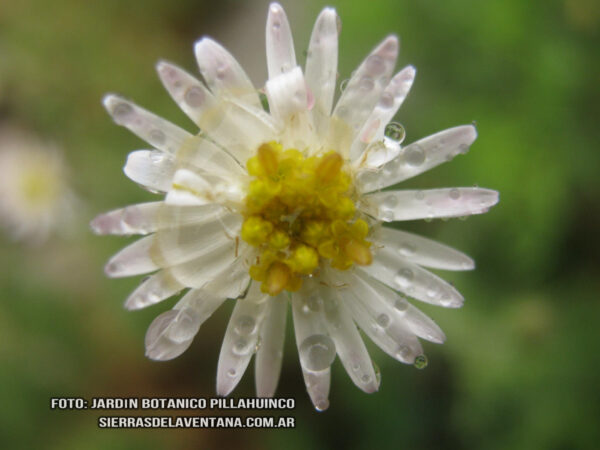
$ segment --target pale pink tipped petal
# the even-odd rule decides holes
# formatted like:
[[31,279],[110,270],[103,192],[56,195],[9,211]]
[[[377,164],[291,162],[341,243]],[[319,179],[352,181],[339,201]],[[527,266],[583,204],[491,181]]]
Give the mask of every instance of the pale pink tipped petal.
[[159,268],[151,255],[151,251],[154,240],[154,236],[150,235],[140,239],[126,247],[111,258],[105,267],[105,273],[110,277],[125,277],[147,273],[151,272]]
[[372,362],[364,343],[350,314],[347,310],[343,299],[340,299],[337,290],[328,286],[321,286],[320,291],[324,304],[324,317],[329,334],[334,341],[337,353],[346,371],[357,387],[368,393],[373,393],[379,389],[379,380],[375,373]]
[[450,188],[423,190],[388,191],[365,195],[363,199],[364,203],[362,209],[365,212],[386,222],[410,220],[458,217],[485,213],[499,201],[499,193],[492,189],[474,188]]
[[360,190],[364,193],[370,192],[390,186],[420,174],[445,162],[449,161],[457,155],[466,153],[469,147],[477,137],[475,126],[467,125],[448,129],[422,139],[403,148],[396,157],[385,164],[378,171],[366,170],[357,175],[357,184]]
[[217,394],[223,396],[228,395],[240,381],[257,347],[259,332],[268,302],[268,294],[260,292],[259,284],[254,282],[245,298],[237,301],[227,327],[219,358],[217,370]]
[[133,181],[141,185],[151,191],[160,192],[166,192],[170,189],[175,171],[175,167],[176,163],[174,157],[161,151],[155,150],[140,150],[129,153],[126,164],[123,169],[125,174]]
[[387,248],[397,253],[411,262],[419,265],[436,269],[451,270],[472,270],[475,266],[474,262],[471,258],[459,251],[437,242],[414,234],[398,230],[385,227],[381,227],[372,237],[377,246]]
[[267,82],[265,87],[265,91],[269,101],[270,112],[277,120],[284,121],[296,113],[307,110],[307,99],[306,84],[300,67],[296,67],[284,73],[270,78]]
[[270,3],[266,28],[266,51],[269,80],[296,67],[296,60],[292,35],[289,23],[286,15],[282,7],[277,3]]
[[133,291],[127,299],[125,303],[125,307],[130,310],[134,310],[144,308],[162,301],[174,295],[186,287],[175,280],[171,275],[168,270],[162,270],[143,281],[140,286]]
[[105,107],[116,123],[125,127],[144,140],[156,148],[168,153],[175,154],[185,141],[191,137],[191,134],[125,99],[116,95],[110,94],[104,97],[103,102]]
[[408,66],[394,76],[383,92],[376,105],[353,142],[350,152],[350,157],[352,161],[362,156],[364,151],[371,143],[383,140],[385,128],[392,119],[400,107],[407,95],[413,83],[416,72],[414,66]]
[[195,53],[200,70],[208,86],[216,97],[230,98],[232,97],[244,102],[257,108],[261,108],[261,104],[257,92],[252,83],[242,68],[234,57],[224,48],[212,39],[206,37],[195,43]]
[[371,265],[359,267],[360,269],[381,282],[420,301],[450,308],[457,308],[463,305],[464,297],[451,285],[432,273],[409,261],[397,253],[387,248],[377,250]]
[[312,110],[313,120],[317,129],[317,133],[321,135],[326,131],[326,127],[332,108],[336,84],[338,56],[338,34],[337,23],[338,17],[334,8],[325,8],[318,17],[313,29],[308,50],[305,72],[306,83],[311,91],[315,102]]
[[282,295],[269,299],[264,321],[260,333],[260,345],[256,355],[255,366],[256,393],[258,397],[273,397],[277,387],[280,375],[283,356],[283,346],[285,337],[285,333],[288,301],[284,293]]

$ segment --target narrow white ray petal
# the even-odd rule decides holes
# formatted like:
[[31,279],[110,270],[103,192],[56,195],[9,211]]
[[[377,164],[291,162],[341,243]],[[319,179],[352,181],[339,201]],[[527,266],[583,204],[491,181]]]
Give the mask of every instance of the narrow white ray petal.
[[263,320],[269,294],[261,293],[258,283],[253,283],[245,299],[237,300],[227,328],[220,353],[217,371],[217,395],[226,396],[235,388],[242,377],[252,357],[256,350],[260,328]]
[[282,7],[277,3],[270,3],[266,27],[266,51],[268,71],[268,77],[271,79],[281,74],[290,70],[296,66],[296,60],[292,35],[289,23],[286,15]]
[[216,97],[234,97],[257,108],[261,108],[261,104],[257,92],[252,83],[242,68],[234,57],[224,48],[212,39],[206,37],[195,43],[195,53],[200,70],[208,86]]
[[187,141],[177,154],[177,158],[182,167],[191,166],[195,169],[233,179],[241,179],[248,175],[238,162],[228,153],[214,142],[208,139],[203,135],[199,135]]
[[422,139],[404,147],[398,156],[388,162],[379,170],[366,170],[360,173],[357,178],[357,185],[361,191],[365,193],[388,187],[415,176],[452,159],[457,155],[465,153],[477,137],[476,129],[471,124],[448,129]]
[[118,235],[147,234],[156,230],[154,225],[159,210],[164,206],[163,201],[137,204],[107,212],[99,215],[93,219],[90,225],[94,232],[101,235],[108,234]]
[[125,127],[144,140],[156,148],[168,153],[174,154],[192,135],[182,129],[127,100],[116,95],[110,94],[104,97],[103,102],[105,107],[116,123]]
[[235,236],[239,235],[243,218],[240,214],[225,213],[216,220],[208,221],[202,224],[195,224],[191,226],[179,227],[158,231],[154,236],[154,241],[151,249],[152,257],[160,266],[165,267],[176,265],[207,254],[218,248],[223,247],[229,248],[235,244]]
[[334,278],[342,282],[335,288],[339,290],[339,296],[351,313],[353,318],[372,341],[390,356],[406,364],[412,364],[417,356],[423,354],[423,349],[415,334],[410,330],[403,319],[388,314],[388,309],[384,299],[375,291],[352,274],[338,272]]
[[300,67],[296,66],[286,72],[273,77],[270,77],[265,86],[265,91],[268,98],[270,110],[271,114],[280,121],[284,121],[294,114],[303,111],[307,111],[307,99],[306,84]]
[[367,58],[363,61],[349,81],[334,109],[333,115],[344,121],[353,131],[358,132],[378,101],[386,85],[387,86],[395,64],[398,52],[398,39],[394,36],[389,36],[373,50]]
[[151,254],[151,250],[154,240],[154,236],[150,235],[142,238],[124,248],[111,258],[105,266],[105,272],[108,277],[125,277],[147,273],[151,272],[159,268]]
[[242,201],[245,195],[240,184],[229,177],[225,177],[220,175],[186,169],[178,169],[172,177],[172,183],[169,191],[165,199],[165,203],[173,205],[197,205],[199,206],[216,203],[226,205],[231,203],[238,204]]
[[198,125],[201,121],[202,115],[208,110],[214,108],[215,100],[212,94],[204,85],[204,84],[188,73],[180,68],[166,61],[160,61],[156,67],[159,76],[163,84],[173,99],[186,114]]
[[168,269],[160,271],[144,280],[129,296],[125,303],[125,307],[130,310],[134,310],[144,308],[162,301],[174,295],[180,291],[185,287],[172,277]]
[[379,387],[379,381],[376,376],[370,356],[351,316],[343,302],[339,297],[336,289],[322,285],[319,289],[324,305],[324,312],[325,322],[330,336],[334,342],[337,353],[348,374],[357,387],[368,393],[376,392]]
[[357,281],[353,286],[364,295],[359,295],[364,300],[364,296],[369,293],[381,301],[379,306],[383,308],[377,318],[380,327],[384,324],[387,327],[388,318],[405,324],[407,328],[419,337],[435,343],[443,343],[446,337],[440,327],[431,319],[411,304],[404,298],[390,288],[364,273],[356,271]]
[[374,193],[363,196],[364,204],[360,207],[363,211],[386,222],[394,221],[456,217],[485,213],[499,201],[499,192],[489,189],[470,187],[472,188],[450,188],[423,190],[390,191]]
[[154,360],[168,360],[177,357],[188,348],[202,323],[223,303],[224,299],[210,295],[199,290],[191,290],[178,302],[175,308],[160,315],[154,320],[148,329],[145,340],[146,356]]
[[411,263],[399,254],[387,248],[378,250],[374,256],[373,263],[368,266],[361,266],[358,270],[362,270],[374,278],[391,287],[404,293],[409,296],[421,301],[445,307],[456,308],[462,306],[465,298],[450,284],[428,271],[415,264]]
[[314,101],[314,105],[312,109],[313,121],[319,135],[323,135],[332,109],[336,83],[338,56],[338,34],[337,23],[338,17],[334,8],[325,8],[320,14],[313,29],[308,50],[305,71],[306,82]]
[[265,313],[265,317],[260,332],[260,343],[259,348],[256,354],[255,365],[255,370],[256,392],[257,397],[273,397],[277,387],[281,370],[283,355],[283,346],[285,338],[285,334],[288,300],[285,293],[269,299]]
[[378,102],[372,111],[353,142],[350,152],[350,159],[354,160],[362,156],[367,146],[373,142],[381,141],[384,136],[384,131],[386,126],[392,119],[400,107],[407,95],[412,85],[415,75],[415,68],[412,66],[408,66],[394,76],[383,92]]
[[381,227],[374,232],[372,237],[373,241],[377,247],[382,246],[396,252],[411,262],[419,265],[436,269],[451,270],[470,270],[474,269],[475,265],[474,261],[462,252],[432,240],[407,232],[385,227]]
[[203,286],[203,290],[217,296],[221,296],[227,298],[237,298],[244,294],[248,287],[250,281],[250,277],[248,272],[249,266],[248,261],[252,260],[255,252],[255,249],[240,241],[236,257],[230,265],[224,268],[221,272],[214,275],[213,279]]
[[322,411],[329,407],[330,367],[334,360],[336,353],[335,344],[328,334],[324,321],[322,307],[322,301],[318,294],[318,287],[306,279],[301,290],[297,293],[292,293],[292,307],[296,340],[304,379],[309,395],[316,409]]
[[402,149],[399,142],[384,136],[383,139],[372,142],[365,150],[361,158],[360,158],[352,164],[358,170],[358,177],[364,176],[377,173],[377,169],[395,158],[401,153]]
[[129,153],[126,163],[123,169],[125,174],[133,181],[152,191],[159,192],[167,192],[171,185],[175,170],[175,159],[170,155],[161,151],[155,150],[140,150]]

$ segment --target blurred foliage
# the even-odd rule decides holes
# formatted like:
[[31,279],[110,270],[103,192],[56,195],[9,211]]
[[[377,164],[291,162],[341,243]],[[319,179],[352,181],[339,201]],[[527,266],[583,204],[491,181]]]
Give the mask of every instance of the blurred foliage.
[[[501,203],[488,214],[458,221],[407,224],[408,228],[462,249],[475,258],[479,267],[472,273],[441,275],[454,282],[468,300],[459,312],[423,307],[445,330],[449,341],[441,347],[425,344],[431,362],[424,372],[401,365],[370,345],[372,357],[382,369],[381,392],[368,397],[354,387],[338,362],[334,363],[330,410],[315,413],[304,391],[290,328],[279,395],[297,397],[296,430],[97,430],[94,412],[49,411],[50,396],[214,396],[216,363],[231,304],[221,309],[203,327],[191,349],[175,361],[161,364],[144,359],[143,334],[153,317],[168,305],[128,314],[119,306],[139,280],[106,280],[101,272],[103,262],[127,241],[117,238],[99,238],[86,231],[88,220],[101,211],[154,198],[127,180],[120,170],[128,151],[143,146],[138,139],[112,124],[99,102],[106,91],[118,91],[177,123],[188,124],[161,87],[152,67],[163,56],[193,70],[192,42],[206,32],[227,44],[263,34],[267,2],[183,0],[179,2],[106,0],[102,2],[21,0],[0,5],[0,120],[16,123],[61,146],[71,167],[74,187],[87,205],[76,234],[30,249],[2,239],[0,323],[0,442],[3,448],[96,449],[280,448],[545,449],[596,449],[600,438],[599,354],[593,348],[600,335],[592,319],[599,316],[599,142],[600,8],[595,0],[502,1],[451,0],[334,2],[343,21],[340,49],[340,81],[347,76],[376,42],[391,32],[403,38],[399,64],[414,64],[418,70],[417,82],[397,118],[407,129],[409,141],[458,124],[477,122],[479,137],[468,155],[407,182],[407,186],[435,187],[477,184],[501,191]],[[303,3],[285,2],[296,38],[297,54],[306,47],[313,19],[324,5],[312,0]],[[264,67],[264,40],[251,41],[241,59]],[[234,395],[253,395],[251,367]]]

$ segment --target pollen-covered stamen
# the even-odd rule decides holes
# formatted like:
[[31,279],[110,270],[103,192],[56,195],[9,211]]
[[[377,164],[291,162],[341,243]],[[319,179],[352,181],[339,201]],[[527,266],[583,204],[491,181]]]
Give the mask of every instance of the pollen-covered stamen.
[[259,255],[249,272],[254,280],[262,282],[261,290],[275,296],[284,290],[295,291],[302,286],[302,277],[315,274],[323,260],[328,260],[332,267],[342,270],[350,268],[353,264],[368,265],[372,263],[371,243],[366,240],[369,230],[367,223],[358,217],[353,198],[354,192],[351,178],[345,170],[343,158],[336,152],[332,151],[316,157],[306,157],[296,149],[283,150],[279,143],[271,142],[260,146],[255,157],[248,159],[247,164],[248,173],[255,177],[249,184],[245,202],[244,221],[241,232],[241,238],[259,250]]

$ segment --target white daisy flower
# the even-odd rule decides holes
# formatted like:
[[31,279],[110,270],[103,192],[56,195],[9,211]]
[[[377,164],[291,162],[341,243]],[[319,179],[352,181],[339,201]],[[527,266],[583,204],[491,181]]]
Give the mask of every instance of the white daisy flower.
[[388,222],[482,214],[498,201],[497,191],[471,187],[446,189],[382,191],[466,152],[477,133],[471,124],[449,129],[401,147],[401,129],[388,126],[411,87],[416,70],[410,65],[393,75],[398,49],[398,38],[389,35],[371,52],[353,74],[334,107],[333,103],[337,72],[339,19],[334,10],[326,7],[318,17],[310,41],[304,71],[298,66],[288,20],[280,4],[270,4],[266,29],[268,79],[264,87],[269,111],[263,109],[259,93],[232,55],[209,37],[195,43],[195,53],[204,83],[170,63],[158,62],[157,71],[169,94],[202,131],[192,134],[115,95],[105,96],[104,105],[117,123],[126,127],[150,144],[153,149],[131,152],[123,169],[128,177],[152,191],[167,193],[164,200],[130,206],[96,217],[91,226],[99,234],[149,234],[116,254],[105,267],[110,277],[122,277],[154,272],[127,298],[126,307],[133,310],[155,304],[185,289],[189,289],[175,307],[155,318],[146,335],[146,355],[153,360],[167,360],[178,356],[189,347],[201,324],[227,299],[236,299],[218,361],[217,394],[228,395],[239,382],[254,353],[257,396],[274,396],[280,372],[288,302],[291,306],[301,367],[310,397],[317,410],[327,409],[331,366],[337,354],[353,382],[365,392],[376,392],[380,381],[357,327],[394,359],[421,367],[426,363],[419,338],[440,344],[446,339],[441,329],[406,298],[451,308],[461,307],[464,299],[456,289],[426,269],[467,270],[475,267],[471,257],[423,237],[381,225]]
[[68,184],[68,174],[62,155],[55,146],[39,141],[38,139],[15,128],[4,126],[0,131],[0,223],[5,226],[12,238],[32,244],[38,244],[47,239],[51,232],[64,230],[74,216],[76,198]]

